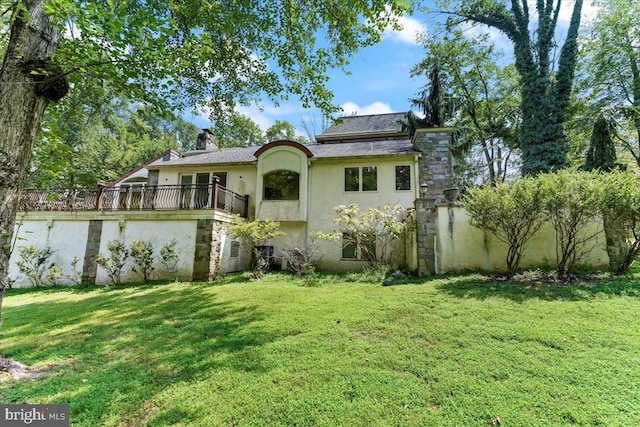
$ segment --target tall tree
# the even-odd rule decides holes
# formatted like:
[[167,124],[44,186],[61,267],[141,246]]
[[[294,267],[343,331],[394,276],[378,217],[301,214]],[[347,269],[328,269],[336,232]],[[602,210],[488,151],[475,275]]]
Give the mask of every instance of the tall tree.
[[565,121],[572,90],[578,50],[578,31],[580,24],[583,0],[575,0],[568,29],[556,63],[555,58],[557,46],[555,40],[562,0],[536,0],[535,5],[535,15],[530,15],[529,0],[474,0],[458,2],[456,7],[448,12],[453,15],[449,24],[458,24],[462,21],[469,21],[486,25],[497,29],[506,35],[514,45],[515,65],[521,80],[521,96],[522,122],[520,147],[522,152],[522,170],[525,175],[555,170],[567,166],[568,140],[563,126]]
[[[428,57],[412,68],[412,76],[423,75],[434,67],[434,57],[438,64],[440,85],[439,93],[447,92],[447,98],[454,101],[456,115],[449,121],[456,129],[456,152],[463,169],[462,174],[467,181],[477,182],[479,178],[493,185],[503,180],[509,172],[509,166],[513,166],[511,157],[512,151],[519,145],[520,112],[518,91],[519,87],[515,69],[509,65],[501,66],[502,58],[486,35],[470,36],[460,29],[452,29],[448,32],[441,32],[439,36],[430,36],[422,41]],[[438,126],[438,121],[431,120],[432,125]],[[480,163],[476,169],[470,165]],[[431,115],[425,115],[426,120]]]
[[30,187],[46,188],[92,187],[100,180],[109,182],[170,148],[190,149],[195,143],[199,128],[170,113],[163,115],[152,109],[117,96],[112,86],[105,82],[83,80],[76,83],[73,91],[60,102],[47,109],[36,144],[26,185]]
[[261,128],[250,117],[240,114],[235,114],[231,117],[222,123],[217,124],[213,131],[216,137],[216,141],[220,147],[235,147],[248,145],[255,146],[264,144],[265,140],[264,134]]
[[289,140],[299,142],[305,142],[305,138],[301,136],[296,135],[296,130],[294,126],[289,122],[285,120],[276,120],[273,125],[272,125],[265,131],[265,135],[267,142],[279,140]]
[[584,169],[589,171],[594,170],[598,170],[604,172],[611,172],[614,168],[622,166],[616,163],[617,157],[615,147],[614,136],[616,133],[616,123],[601,112],[594,123],[589,147],[585,160]]
[[[16,0],[0,3],[0,28],[8,30],[9,36],[0,70],[0,300],[7,283],[7,271],[18,200],[26,178],[36,137],[46,107],[66,94],[68,87],[65,79],[79,75],[113,81],[133,99],[167,110],[192,106],[205,102],[219,119],[232,110],[236,102],[245,103],[254,98],[278,99],[282,94],[291,93],[300,97],[304,106],[314,105],[330,112],[334,109],[331,93],[324,87],[326,71],[332,67],[345,67],[349,58],[360,48],[377,42],[383,30],[409,9],[405,0],[338,1],[310,0],[303,3],[287,0],[221,2],[208,0],[184,1],[179,0],[114,2],[89,2],[77,0]],[[326,34],[326,40],[318,40],[318,34]]]
[[595,2],[599,7],[597,17],[590,26],[587,40],[583,48],[585,74],[584,83],[586,95],[591,98],[593,110],[614,109],[620,112],[618,120],[621,127],[621,142],[633,157],[638,166],[640,166],[640,27],[637,20],[640,15],[640,3],[636,1],[620,0],[599,0]]

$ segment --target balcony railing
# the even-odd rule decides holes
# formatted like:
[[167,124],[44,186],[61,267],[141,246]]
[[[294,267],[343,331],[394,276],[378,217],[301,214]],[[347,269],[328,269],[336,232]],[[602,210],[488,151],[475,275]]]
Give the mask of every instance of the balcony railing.
[[19,208],[23,211],[72,211],[95,210],[122,211],[151,210],[178,210],[213,209],[246,217],[248,209],[248,196],[242,196],[218,184],[202,185],[177,185],[173,186],[161,185],[156,186],[146,185],[94,188],[96,189],[70,189],[48,190],[28,189],[23,192]]

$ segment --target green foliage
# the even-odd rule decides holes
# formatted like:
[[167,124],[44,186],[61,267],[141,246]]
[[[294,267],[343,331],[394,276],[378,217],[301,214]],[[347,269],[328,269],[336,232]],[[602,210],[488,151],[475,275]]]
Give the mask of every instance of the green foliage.
[[[560,12],[560,0],[539,1],[535,3],[535,14],[530,14],[528,0],[514,0],[508,3],[498,0],[473,0],[471,1],[458,1],[453,12],[454,16],[448,20],[448,25],[453,26],[463,21],[469,21],[490,26],[504,33],[513,44],[516,68],[521,78],[521,104],[522,124],[520,142],[522,153],[522,170],[525,175],[551,171],[563,168],[568,165],[568,141],[564,129],[564,125],[571,95],[578,50],[577,40],[583,0],[575,0],[569,25],[564,42],[557,57],[556,31]],[[534,21],[537,26],[531,31]]]
[[251,252],[254,259],[253,267],[254,279],[258,280],[262,278],[269,266],[264,253],[256,247],[265,244],[272,238],[285,235],[280,229],[280,223],[271,219],[247,221],[241,218],[237,218],[233,225],[228,228],[229,235],[233,238],[238,239],[243,247]]
[[96,263],[106,271],[111,281],[115,285],[119,285],[121,282],[121,271],[125,264],[129,255],[129,250],[123,241],[119,240],[112,240],[107,243],[107,248],[109,252],[109,257],[101,253],[96,257]]
[[305,138],[301,136],[296,135],[296,130],[294,126],[289,122],[285,120],[276,120],[274,124],[269,127],[265,132],[265,137],[267,142],[270,142],[280,140],[288,140],[303,143],[305,142]]
[[269,219],[248,221],[238,218],[228,229],[230,236],[238,240],[246,247],[251,247],[267,243],[268,240],[275,237],[286,235],[280,229],[280,222]]
[[616,132],[616,123],[601,113],[596,120],[594,124],[589,147],[585,160],[584,169],[588,171],[597,170],[604,172],[609,172],[617,167],[622,167],[616,162],[617,158],[614,140],[613,139]]
[[170,148],[177,149],[193,149],[198,131],[197,127],[169,113],[163,115],[152,108],[136,105],[130,100],[119,97],[113,85],[99,83],[89,80],[83,80],[76,85],[71,93],[60,102],[47,109],[34,153],[27,185],[38,188],[94,187],[98,180],[109,182],[148,161]]
[[529,177],[506,183],[500,183],[494,187],[488,186],[470,189],[468,196],[463,199],[463,204],[470,217],[470,222],[473,226],[492,233],[500,241],[508,245],[506,261],[508,274],[513,275],[518,269],[526,248],[534,235],[542,226],[547,218],[543,209],[545,196],[538,180]]
[[213,131],[216,137],[217,142],[220,147],[236,147],[245,145],[254,146],[262,145],[265,141],[265,137],[260,127],[250,118],[241,114],[234,114],[227,120],[222,123],[218,123]]
[[[435,32],[434,36],[425,37],[422,41],[427,57],[412,68],[411,75],[415,77],[425,74],[437,66],[441,97],[446,99],[450,107],[440,109],[448,112],[447,121],[456,128],[454,152],[457,158],[457,173],[462,187],[485,182],[494,185],[505,178],[515,166],[511,158],[511,152],[519,146],[520,110],[519,82],[514,66],[499,66],[503,59],[487,35],[471,35],[457,27]],[[426,116],[424,121],[419,124],[423,127],[430,125]],[[433,126],[442,126],[442,122],[433,122]]]
[[583,92],[592,111],[613,110],[615,119],[619,126],[619,142],[638,165],[640,165],[640,36],[637,19],[640,14],[640,5],[637,1],[617,0],[599,0],[594,3],[599,6],[597,16],[589,26],[584,38],[581,62],[582,67],[581,80]]
[[583,172],[571,170],[564,170],[554,173],[540,174],[538,179],[545,198],[543,208],[554,227],[556,232],[557,270],[560,277],[563,277],[571,271],[579,261],[585,257],[594,247],[595,241],[602,231],[601,227],[595,225],[601,220],[600,199],[602,192],[602,184],[596,173]]
[[143,240],[134,240],[130,245],[130,255],[133,259],[134,263],[133,271],[140,273],[143,277],[145,283],[148,281],[150,273],[156,268],[153,266],[154,260],[153,252],[154,251],[152,242]]
[[49,286],[55,284],[56,281],[63,277],[64,273],[60,267],[48,261],[54,252],[50,247],[39,248],[33,245],[20,247],[18,251],[20,259],[15,262],[20,271],[27,277],[34,287]]
[[[607,240],[608,250],[611,262],[611,269],[620,274],[627,273],[633,265],[640,252],[640,176],[636,173],[618,170],[610,173],[600,175],[599,179],[604,183],[601,192],[601,202],[600,206],[605,222],[605,231],[608,231]],[[621,253],[612,253],[611,246],[613,246],[613,250]]]
[[386,205],[378,209],[370,208],[361,213],[357,204],[350,205],[340,205],[335,207],[336,216],[333,221],[337,225],[337,229],[329,233],[315,232],[313,236],[327,240],[336,240],[341,239],[343,246],[353,246],[370,267],[385,266],[391,266],[393,259],[393,253],[398,247],[406,232],[414,227],[414,222],[408,218],[404,208],[400,204],[393,206]]
[[171,241],[166,243],[161,247],[160,251],[161,261],[167,271],[175,272],[177,264],[179,260],[180,256],[177,250],[176,251],[177,242],[174,238]]

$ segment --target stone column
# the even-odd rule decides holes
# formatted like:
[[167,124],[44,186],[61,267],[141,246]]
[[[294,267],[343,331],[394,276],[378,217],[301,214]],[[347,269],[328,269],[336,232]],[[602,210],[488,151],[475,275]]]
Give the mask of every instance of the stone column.
[[101,220],[90,220],[89,223],[88,233],[83,265],[81,278],[81,282],[85,284],[95,284],[97,273],[97,265],[96,258],[99,253],[103,221]]
[[418,256],[418,272],[420,276],[437,274],[441,271],[438,261],[438,206],[448,205],[443,195],[443,191],[454,186],[455,182],[453,170],[453,159],[451,151],[451,144],[452,128],[434,128],[432,129],[419,129],[414,136],[413,141],[414,148],[421,153],[418,168],[418,184],[420,188],[420,197],[415,201],[416,213]]

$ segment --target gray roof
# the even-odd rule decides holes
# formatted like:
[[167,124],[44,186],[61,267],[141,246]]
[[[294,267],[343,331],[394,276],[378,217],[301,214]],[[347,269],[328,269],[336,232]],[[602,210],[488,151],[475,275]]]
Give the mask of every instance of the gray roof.
[[[418,153],[413,147],[410,139],[360,141],[336,144],[318,144],[304,145],[313,155],[314,159],[377,156],[387,156]],[[226,148],[217,151],[206,151],[199,154],[190,153],[186,156],[164,162],[160,159],[148,165],[150,169],[160,166],[184,166],[193,165],[226,164],[256,162],[255,152],[262,147],[259,146]]]
[[394,113],[359,116],[348,116],[340,118],[338,123],[331,126],[321,134],[315,137],[319,141],[330,139],[335,139],[341,137],[351,137],[369,134],[394,134],[403,133],[401,121],[405,119],[405,112]]

